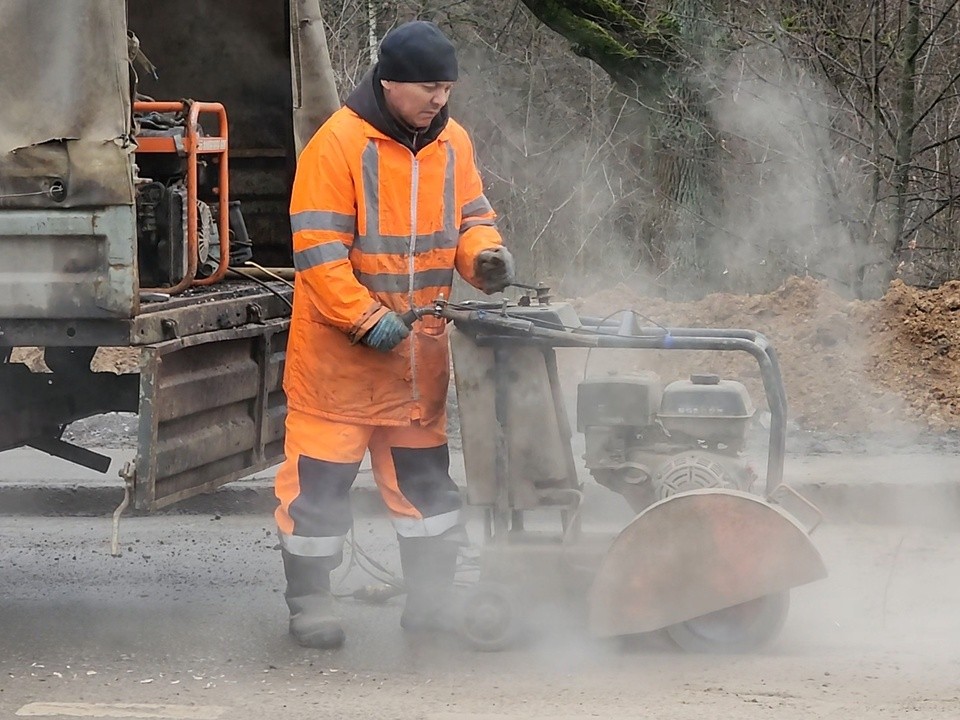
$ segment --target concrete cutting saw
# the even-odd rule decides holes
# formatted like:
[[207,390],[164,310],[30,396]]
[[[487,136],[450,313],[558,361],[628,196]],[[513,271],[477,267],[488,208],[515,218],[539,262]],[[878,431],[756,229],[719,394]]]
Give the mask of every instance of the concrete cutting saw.
[[[663,631],[684,650],[699,652],[743,652],[760,647],[778,635],[788,613],[790,589],[826,577],[825,565],[809,537],[822,518],[818,509],[783,483],[787,404],[777,356],[770,342],[755,330],[643,327],[638,313],[626,311],[609,318],[580,316],[569,303],[552,302],[548,287],[528,287],[519,302],[436,302],[435,306],[411,310],[403,318],[410,324],[428,314],[452,322],[451,341],[469,504],[483,510],[485,529],[478,582],[467,590],[459,611],[461,635],[478,649],[497,650],[515,642],[539,604],[555,604],[559,599],[583,610],[591,633],[602,638]],[[583,437],[583,466],[597,483],[621,495],[637,516],[617,533],[585,533],[581,520],[584,487],[573,451],[573,431],[557,361],[558,348],[732,352],[748,353],[757,363],[770,416],[765,473],[759,477],[745,458],[744,448],[755,408],[743,383],[705,372],[664,385],[653,372],[586,375],[576,388],[576,429]],[[555,529],[528,529],[526,517],[532,510],[556,510]]]

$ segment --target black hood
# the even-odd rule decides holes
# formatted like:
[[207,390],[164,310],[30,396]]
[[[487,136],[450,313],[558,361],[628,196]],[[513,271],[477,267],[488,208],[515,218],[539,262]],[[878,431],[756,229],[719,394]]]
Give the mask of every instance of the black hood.
[[346,106],[379,131],[400,143],[415,153],[427,145],[436,140],[447,124],[449,117],[448,106],[444,106],[432,121],[429,127],[419,130],[411,128],[390,113],[387,107],[378,73],[378,67],[376,64],[363,78],[346,100]]

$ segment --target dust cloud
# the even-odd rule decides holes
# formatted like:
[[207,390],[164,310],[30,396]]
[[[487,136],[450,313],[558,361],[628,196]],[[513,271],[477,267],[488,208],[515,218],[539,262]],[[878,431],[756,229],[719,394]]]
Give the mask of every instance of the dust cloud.
[[[954,375],[960,367],[952,339],[960,327],[947,310],[957,289],[936,298],[901,285],[885,288],[870,270],[885,218],[868,207],[865,163],[841,136],[850,130],[837,101],[815,75],[788,62],[772,48],[747,47],[710,79],[716,93],[710,115],[721,146],[721,202],[708,240],[721,294],[709,295],[710,284],[697,285],[702,301],[666,302],[663,283],[664,269],[636,249],[658,229],[642,223],[655,200],[649,178],[640,178],[628,212],[621,187],[611,184],[628,146],[617,133],[595,135],[597,117],[580,117],[580,132],[568,134],[549,126],[548,119],[509,114],[514,99],[505,91],[503,108],[490,110],[505,153],[523,152],[491,185],[506,198],[499,204],[507,243],[519,250],[523,272],[552,281],[584,313],[602,316],[625,307],[635,307],[656,322],[674,326],[743,327],[764,331],[780,351],[791,410],[788,480],[794,465],[827,513],[827,523],[812,539],[824,556],[830,578],[795,590],[792,614],[781,637],[768,650],[772,655],[832,651],[843,657],[880,657],[895,663],[928,651],[949,656],[960,628],[956,563],[946,550],[960,529],[960,510],[954,478],[940,466],[941,453],[957,454],[955,439],[943,433],[960,426]],[[705,370],[745,382],[762,410],[764,396],[754,362],[734,355],[594,353],[591,374],[656,368],[665,382]],[[545,666],[561,671],[604,656],[610,650],[576,630],[583,618],[554,607],[536,610],[543,631],[535,646]],[[570,411],[585,358],[583,353],[567,353],[561,368]],[[884,298],[867,302],[850,300],[848,287],[861,280],[867,292]],[[642,111],[626,119],[612,102],[610,119],[643,127]],[[662,638],[650,637],[639,643],[646,651],[662,652]],[[760,412],[752,432],[762,440],[765,432]],[[610,519],[602,509],[594,520]],[[480,152],[496,152],[493,143]]]
[[749,46],[737,53],[716,79],[713,119],[721,146],[721,180],[722,208],[717,231],[711,241],[723,264],[725,286],[739,292],[769,290],[786,275],[809,275],[843,286],[853,286],[858,268],[872,259],[863,238],[869,211],[866,194],[868,165],[858,156],[859,146],[842,135],[858,131],[844,126],[846,119],[838,101],[814,73],[785,59],[775,48]]

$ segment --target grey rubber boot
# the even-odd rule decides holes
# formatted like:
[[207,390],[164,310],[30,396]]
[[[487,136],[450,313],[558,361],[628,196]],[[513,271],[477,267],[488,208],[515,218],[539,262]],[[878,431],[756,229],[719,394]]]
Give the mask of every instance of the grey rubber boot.
[[285,597],[290,612],[289,631],[298,644],[309,648],[330,649],[341,647],[345,640],[345,635],[335,609],[335,600],[330,591],[330,571],[340,564],[341,557],[329,558],[320,558],[297,556],[282,550],[287,585]]
[[456,607],[453,585],[459,548],[462,543],[458,535],[446,535],[438,537],[412,538],[398,537],[406,600],[400,623],[404,630],[415,632],[450,631],[456,627]]

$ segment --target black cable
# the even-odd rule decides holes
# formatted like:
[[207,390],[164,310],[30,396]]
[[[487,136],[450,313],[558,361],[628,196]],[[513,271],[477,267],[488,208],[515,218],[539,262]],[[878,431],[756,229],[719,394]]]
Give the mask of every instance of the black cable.
[[[602,318],[597,326],[599,329],[608,320],[622,313],[630,313],[637,317],[648,321],[663,331],[665,337],[670,335],[669,329],[651,318],[642,314],[635,310],[627,308],[623,308],[615,311]],[[587,353],[584,365],[583,375],[583,379],[586,380],[589,361],[593,347],[589,347]],[[618,337],[637,338],[649,337],[651,336],[633,335],[621,335]],[[584,332],[591,334],[604,335],[599,330],[595,331],[591,331],[584,329]]]
[[235,268],[229,267],[228,271],[240,276],[257,284],[266,289],[278,297],[282,301],[292,310],[293,308],[292,302],[284,295],[268,283],[263,281],[258,278],[249,275]]
[[[624,312],[630,312],[630,309],[619,309],[600,319],[600,321],[597,325],[598,328],[602,326],[604,322]],[[593,348],[589,346],[585,359],[582,380],[587,380],[587,374],[591,353]]]
[[[350,550],[346,570],[333,587],[331,595],[339,599],[350,598],[375,602],[383,602],[391,596],[402,594],[404,590],[402,580],[385,568],[368,554],[359,544],[356,539],[355,529],[352,525],[343,544]],[[376,586],[365,586],[350,592],[338,591],[354,568],[358,568],[386,588],[390,588],[385,593],[383,589],[370,589]],[[364,565],[363,559],[375,568],[373,569]],[[387,577],[377,574],[376,569],[382,571]]]

